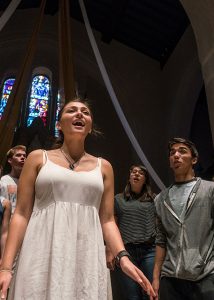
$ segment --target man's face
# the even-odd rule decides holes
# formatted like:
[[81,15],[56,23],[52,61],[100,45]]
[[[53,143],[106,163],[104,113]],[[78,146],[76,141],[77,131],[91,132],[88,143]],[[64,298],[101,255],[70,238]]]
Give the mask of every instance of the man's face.
[[17,169],[22,169],[25,161],[26,159],[26,152],[24,150],[18,149],[16,149],[14,154],[13,157],[9,158],[8,161],[10,164],[12,168]]
[[193,165],[196,164],[197,160],[197,158],[193,158],[192,155],[191,151],[187,145],[181,143],[177,143],[177,144],[172,145],[169,155],[170,166],[176,175],[182,175],[187,174],[187,173],[192,171]]

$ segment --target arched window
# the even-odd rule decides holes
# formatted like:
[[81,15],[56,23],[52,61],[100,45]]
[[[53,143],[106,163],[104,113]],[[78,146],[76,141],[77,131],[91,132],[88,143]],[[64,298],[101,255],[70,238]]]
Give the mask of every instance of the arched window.
[[13,85],[15,81],[15,78],[9,78],[5,80],[3,86],[1,98],[0,103],[0,120],[2,119],[3,113],[8,100],[10,94],[12,90]]
[[47,124],[47,120],[48,104],[50,93],[50,83],[49,78],[43,75],[37,75],[33,77],[31,88],[30,98],[28,114],[27,121],[27,126],[30,126],[33,120],[37,117],[41,117],[45,125]]

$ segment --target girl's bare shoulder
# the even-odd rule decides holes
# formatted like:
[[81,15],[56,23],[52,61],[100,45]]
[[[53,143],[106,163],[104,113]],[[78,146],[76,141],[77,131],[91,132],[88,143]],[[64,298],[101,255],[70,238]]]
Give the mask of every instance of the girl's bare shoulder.
[[40,149],[36,150],[34,150],[28,154],[26,162],[29,161],[41,160],[41,159],[43,156],[44,150]]

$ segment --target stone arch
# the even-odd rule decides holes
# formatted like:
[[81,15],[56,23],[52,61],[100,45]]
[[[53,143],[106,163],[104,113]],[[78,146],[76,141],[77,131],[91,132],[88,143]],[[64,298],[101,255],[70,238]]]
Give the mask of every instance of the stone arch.
[[211,129],[212,133],[212,138],[214,142],[214,73],[213,69],[214,63],[214,2],[211,0],[197,0],[199,1],[191,0],[180,0],[180,1],[186,12],[188,16],[192,26],[194,32],[197,45],[199,58],[201,65],[204,82],[206,90],[209,112]]

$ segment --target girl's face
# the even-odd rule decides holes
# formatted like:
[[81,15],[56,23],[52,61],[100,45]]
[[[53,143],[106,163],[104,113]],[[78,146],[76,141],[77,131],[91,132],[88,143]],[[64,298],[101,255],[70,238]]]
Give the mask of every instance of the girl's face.
[[67,104],[66,105],[63,110],[59,121],[57,126],[59,130],[63,132],[64,136],[66,136],[66,134],[79,135],[87,136],[88,133],[91,132],[92,126],[92,118],[91,113],[89,109],[84,103],[72,101]]
[[145,184],[146,179],[144,171],[142,170],[138,167],[134,167],[130,172],[130,174],[129,181],[131,186],[131,190],[136,193],[140,193],[142,189],[144,184]]

